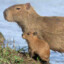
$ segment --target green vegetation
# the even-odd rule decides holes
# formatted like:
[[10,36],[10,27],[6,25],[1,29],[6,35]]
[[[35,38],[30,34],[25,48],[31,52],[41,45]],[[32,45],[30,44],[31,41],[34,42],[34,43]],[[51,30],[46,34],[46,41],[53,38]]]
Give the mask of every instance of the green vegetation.
[[[12,49],[8,47],[4,48],[6,47],[2,48],[0,45],[0,64],[40,64],[34,60],[31,58],[30,58],[28,53],[22,53],[18,51]],[[22,48],[21,50],[23,50]]]
[[5,64],[3,63],[8,64],[21,64],[19,63],[23,62],[23,58],[19,55],[17,51],[10,49],[9,47],[5,48],[0,47],[0,64]]

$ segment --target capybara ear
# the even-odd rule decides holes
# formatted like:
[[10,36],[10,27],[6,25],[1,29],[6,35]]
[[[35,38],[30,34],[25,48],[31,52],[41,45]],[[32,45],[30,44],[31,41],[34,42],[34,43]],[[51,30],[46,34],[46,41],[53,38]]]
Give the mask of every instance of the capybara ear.
[[33,35],[37,35],[37,32],[33,32]]
[[30,3],[26,3],[25,6],[26,4],[26,9],[29,10],[31,6]]

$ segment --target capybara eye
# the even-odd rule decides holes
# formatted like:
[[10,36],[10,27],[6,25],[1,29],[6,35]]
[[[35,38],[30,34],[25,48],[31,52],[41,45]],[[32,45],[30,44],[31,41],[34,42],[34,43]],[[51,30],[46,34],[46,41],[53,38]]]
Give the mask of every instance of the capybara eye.
[[27,35],[30,35],[28,32]]
[[20,10],[20,8],[15,8],[18,10]]

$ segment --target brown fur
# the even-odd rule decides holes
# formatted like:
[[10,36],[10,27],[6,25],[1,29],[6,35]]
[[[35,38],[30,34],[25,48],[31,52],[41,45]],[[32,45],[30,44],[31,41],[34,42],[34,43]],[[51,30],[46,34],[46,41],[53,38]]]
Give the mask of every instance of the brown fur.
[[54,17],[56,16],[52,17],[46,17],[42,16],[44,17],[38,15],[29,3],[25,3],[27,4],[20,4],[12,6],[8,8],[4,11],[4,15],[5,19],[11,22],[16,21],[14,22],[18,22],[16,23],[21,27],[23,32],[27,32],[32,31],[38,32],[38,36],[42,39],[44,38],[45,42],[46,40],[50,46],[51,49],[56,51],[63,52],[64,52],[64,17]]
[[27,34],[29,33],[25,33],[23,34],[23,38],[27,40],[28,41],[29,51],[30,53],[31,51],[31,57],[33,57],[35,53],[39,55],[41,59],[45,61],[49,61],[50,51],[50,49],[48,43],[43,40],[40,39],[36,36],[38,35],[34,35],[31,31],[31,33]]

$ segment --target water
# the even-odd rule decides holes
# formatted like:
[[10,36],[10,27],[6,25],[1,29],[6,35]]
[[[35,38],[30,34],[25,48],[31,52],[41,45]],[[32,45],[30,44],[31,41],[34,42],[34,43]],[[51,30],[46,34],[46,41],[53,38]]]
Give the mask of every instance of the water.
[[[21,34],[22,36],[22,30],[21,29],[16,23],[12,22],[8,22],[4,19],[3,15],[3,11],[10,6],[17,4],[20,4],[30,2],[33,7],[39,15],[44,16],[64,16],[64,0],[0,0],[0,32],[2,32],[6,40],[12,42],[14,39],[15,43],[15,46],[18,47],[22,47],[27,46],[26,42],[23,38],[22,40]],[[50,61],[51,64],[64,64],[64,53],[55,52],[51,50]],[[12,44],[9,45],[12,46]]]

